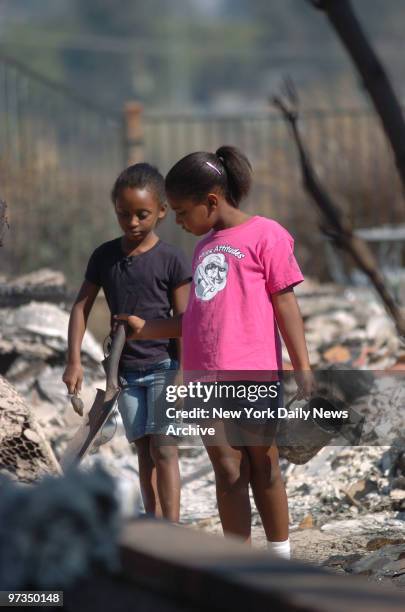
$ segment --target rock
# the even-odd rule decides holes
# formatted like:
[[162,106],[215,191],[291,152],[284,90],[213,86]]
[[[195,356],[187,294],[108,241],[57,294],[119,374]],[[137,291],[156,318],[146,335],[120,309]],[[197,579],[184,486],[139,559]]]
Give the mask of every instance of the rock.
[[84,405],[83,401],[80,397],[76,395],[72,395],[70,399],[71,399],[71,403],[74,410],[80,417],[83,417],[84,413]]
[[41,269],[21,276],[20,276],[8,282],[8,287],[22,287],[26,288],[33,287],[66,287],[66,278],[62,272],[44,268]]
[[327,363],[348,363],[351,359],[351,354],[349,350],[345,347],[341,345],[336,345],[323,352],[323,357]]
[[405,544],[405,538],[399,538],[395,539],[386,537],[378,537],[372,539],[367,542],[367,550],[374,551],[388,545],[394,545]]
[[376,483],[368,479],[361,479],[352,484],[346,489],[346,493],[348,493],[353,499],[359,500],[366,495],[372,491],[376,491],[377,487]]
[[302,529],[311,529],[314,525],[314,523],[313,518],[311,514],[309,514],[305,516],[299,524],[299,528]]
[[318,346],[322,344],[326,344],[331,342],[339,336],[339,326],[338,322],[331,320],[330,315],[319,315],[317,316],[313,316],[307,319],[305,327],[305,334],[308,339],[309,343],[314,343]]
[[[4,374],[7,378],[31,403],[38,392],[42,398],[60,405],[66,403],[66,388],[61,379],[65,366],[67,346],[67,334],[69,315],[57,305],[45,303],[31,302],[13,309],[0,309],[0,374]],[[85,333],[82,348],[82,360],[86,382],[91,381],[103,375],[101,363],[104,356],[101,348],[89,332]]]
[[380,347],[385,344],[389,343],[393,348],[399,348],[399,342],[394,323],[389,319],[387,315],[372,317],[368,322],[366,328],[366,333],[369,340],[372,340],[376,347]]
[[392,484],[393,488],[396,488],[405,490],[405,476],[402,476],[402,475],[398,477],[393,479]]
[[392,489],[390,492],[390,498],[393,502],[392,506],[394,510],[396,510],[400,511],[405,510],[405,491],[402,489]]
[[67,296],[66,280],[63,274],[60,272],[47,269],[43,269],[0,283],[0,307],[15,307],[28,302],[35,301],[60,302],[65,300]]
[[67,389],[65,385],[62,381],[62,378],[64,367],[53,367],[47,366],[37,378],[37,384],[40,391],[46,399],[54,403],[65,405],[67,398]]
[[390,530],[394,529],[399,533],[405,534],[405,525],[403,521],[390,517],[385,513],[378,513],[373,514],[364,514],[359,518],[354,519],[334,520],[324,524],[320,527],[321,531],[330,532],[343,535],[351,531],[359,533],[368,533],[372,531]]
[[[297,295],[304,321],[308,348],[311,355],[311,364],[320,367],[334,361],[342,363],[346,356],[353,361],[353,367],[366,367],[373,364],[376,369],[390,367],[396,363],[402,350],[395,329],[384,308],[377,300],[374,292],[367,288],[354,287],[347,290],[331,285],[325,286],[310,282],[311,292],[301,288]],[[339,352],[327,352],[335,345],[339,345]]]
[[352,573],[362,575],[369,575],[373,574],[377,577],[384,577],[388,576],[393,577],[405,573],[405,543],[398,545],[390,545],[380,548],[363,558],[351,564],[346,570]]
[[362,558],[362,555],[357,553],[347,555],[334,555],[327,559],[323,564],[325,566],[331,568],[341,567],[341,568],[345,569],[352,564]]
[[391,499],[392,499],[396,501],[400,501],[405,500],[405,490],[401,489],[392,489],[389,494]]
[[7,371],[7,378],[15,387],[19,392],[26,396],[35,383],[37,378],[46,367],[46,362],[37,358],[31,359],[18,356]]
[[[69,315],[56,305],[45,303],[32,302],[12,310],[0,311],[0,333],[2,338],[12,342],[16,339],[27,343],[44,345],[60,353],[65,354],[67,349],[67,334]],[[104,357],[100,346],[88,332],[85,333],[82,346],[82,352],[98,364]]]

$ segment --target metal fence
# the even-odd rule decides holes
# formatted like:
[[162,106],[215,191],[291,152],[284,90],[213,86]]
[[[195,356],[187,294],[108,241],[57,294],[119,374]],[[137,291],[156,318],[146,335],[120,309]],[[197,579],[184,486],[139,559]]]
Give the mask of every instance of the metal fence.
[[16,274],[43,266],[63,269],[72,280],[77,281],[83,273],[83,265],[92,246],[111,235],[114,218],[112,206],[108,206],[108,195],[113,181],[125,162],[122,119],[73,94],[65,88],[43,78],[10,59],[0,57],[0,198],[7,201],[10,228],[1,252],[2,270],[8,274]]
[[[139,113],[139,106],[131,105],[135,113],[112,114],[35,74],[12,61],[0,56],[0,198],[8,201],[11,228],[1,252],[3,268],[9,275],[44,266],[62,269],[75,284],[80,278],[89,253],[100,241],[116,236],[117,230],[109,195],[114,180],[134,151],[136,161],[143,159],[157,165],[164,174],[182,155],[197,150],[213,151],[222,144],[232,144],[241,148],[251,160],[254,170],[254,187],[245,209],[277,219],[295,235],[300,261],[305,271],[314,274],[325,272],[322,241],[315,211],[303,190],[296,150],[284,120],[275,112],[235,116],[198,113],[189,114]],[[402,192],[391,153],[375,114],[371,110],[305,111],[301,119],[301,129],[317,172],[334,197],[350,216],[355,228],[396,223],[404,218]],[[160,228],[163,237],[182,246],[190,255],[195,239],[179,230],[170,214]]]

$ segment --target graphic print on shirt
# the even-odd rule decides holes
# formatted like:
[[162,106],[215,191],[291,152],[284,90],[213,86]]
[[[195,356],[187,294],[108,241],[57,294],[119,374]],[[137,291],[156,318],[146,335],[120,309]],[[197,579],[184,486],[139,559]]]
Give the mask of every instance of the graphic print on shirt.
[[195,293],[198,298],[204,301],[211,300],[217,293],[225,288],[227,280],[228,268],[228,264],[223,254],[208,254],[201,262],[196,269],[194,280],[195,284]]
[[194,277],[195,290],[195,294],[197,298],[203,301],[207,301],[213,298],[226,287],[229,268],[229,264],[223,252],[232,255],[238,259],[242,259],[246,256],[238,249],[233,248],[228,245],[217,245],[215,248],[207,250],[200,254],[200,263],[197,265]]

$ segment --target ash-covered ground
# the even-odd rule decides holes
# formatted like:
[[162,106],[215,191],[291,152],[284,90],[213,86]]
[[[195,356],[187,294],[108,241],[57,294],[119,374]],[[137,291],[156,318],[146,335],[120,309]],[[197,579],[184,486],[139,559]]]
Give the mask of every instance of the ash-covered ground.
[[[324,565],[337,572],[366,575],[371,580],[386,582],[405,588],[405,386],[401,383],[405,372],[405,350],[390,319],[369,288],[348,288],[306,282],[297,292],[304,319],[312,366],[318,369],[334,366],[342,369],[375,372],[374,380],[367,390],[355,399],[352,407],[366,415],[361,447],[339,440],[339,446],[326,446],[305,465],[297,465],[282,460],[290,507],[291,538],[294,557]],[[0,372],[19,392],[29,406],[38,427],[58,459],[81,419],[72,409],[61,380],[67,347],[66,338],[68,315],[63,302],[30,301],[14,305],[9,301],[0,308]],[[180,464],[183,481],[181,522],[192,528],[221,533],[216,505],[214,477],[204,448],[180,448]],[[132,516],[141,510],[136,454],[126,441],[118,414],[109,424],[110,432],[116,431],[111,441],[93,452],[83,463],[84,470],[99,460],[116,479],[123,516]],[[87,409],[91,406],[97,387],[104,388],[103,372],[100,365],[103,350],[89,334],[83,346],[85,381],[82,398]],[[3,427],[0,439],[0,468],[17,480],[24,480],[27,458],[18,460],[12,470],[3,460],[2,450],[6,439],[14,433]],[[253,502],[253,544],[265,548],[265,537]],[[12,406],[0,392],[2,407],[12,411]],[[283,352],[285,367],[289,368],[288,355]],[[54,278],[49,272],[45,277],[45,284]]]

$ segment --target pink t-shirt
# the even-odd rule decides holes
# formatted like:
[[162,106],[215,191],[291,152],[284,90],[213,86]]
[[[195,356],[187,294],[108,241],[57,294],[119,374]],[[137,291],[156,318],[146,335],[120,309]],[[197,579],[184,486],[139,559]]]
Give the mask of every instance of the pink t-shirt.
[[271,294],[300,283],[303,277],[293,253],[294,241],[288,232],[277,222],[260,216],[255,216],[238,226],[219,231],[212,231],[197,245],[193,259],[193,279],[188,306],[183,316],[183,360],[184,370],[192,371],[235,370],[280,370],[282,365],[280,340],[272,304]]

